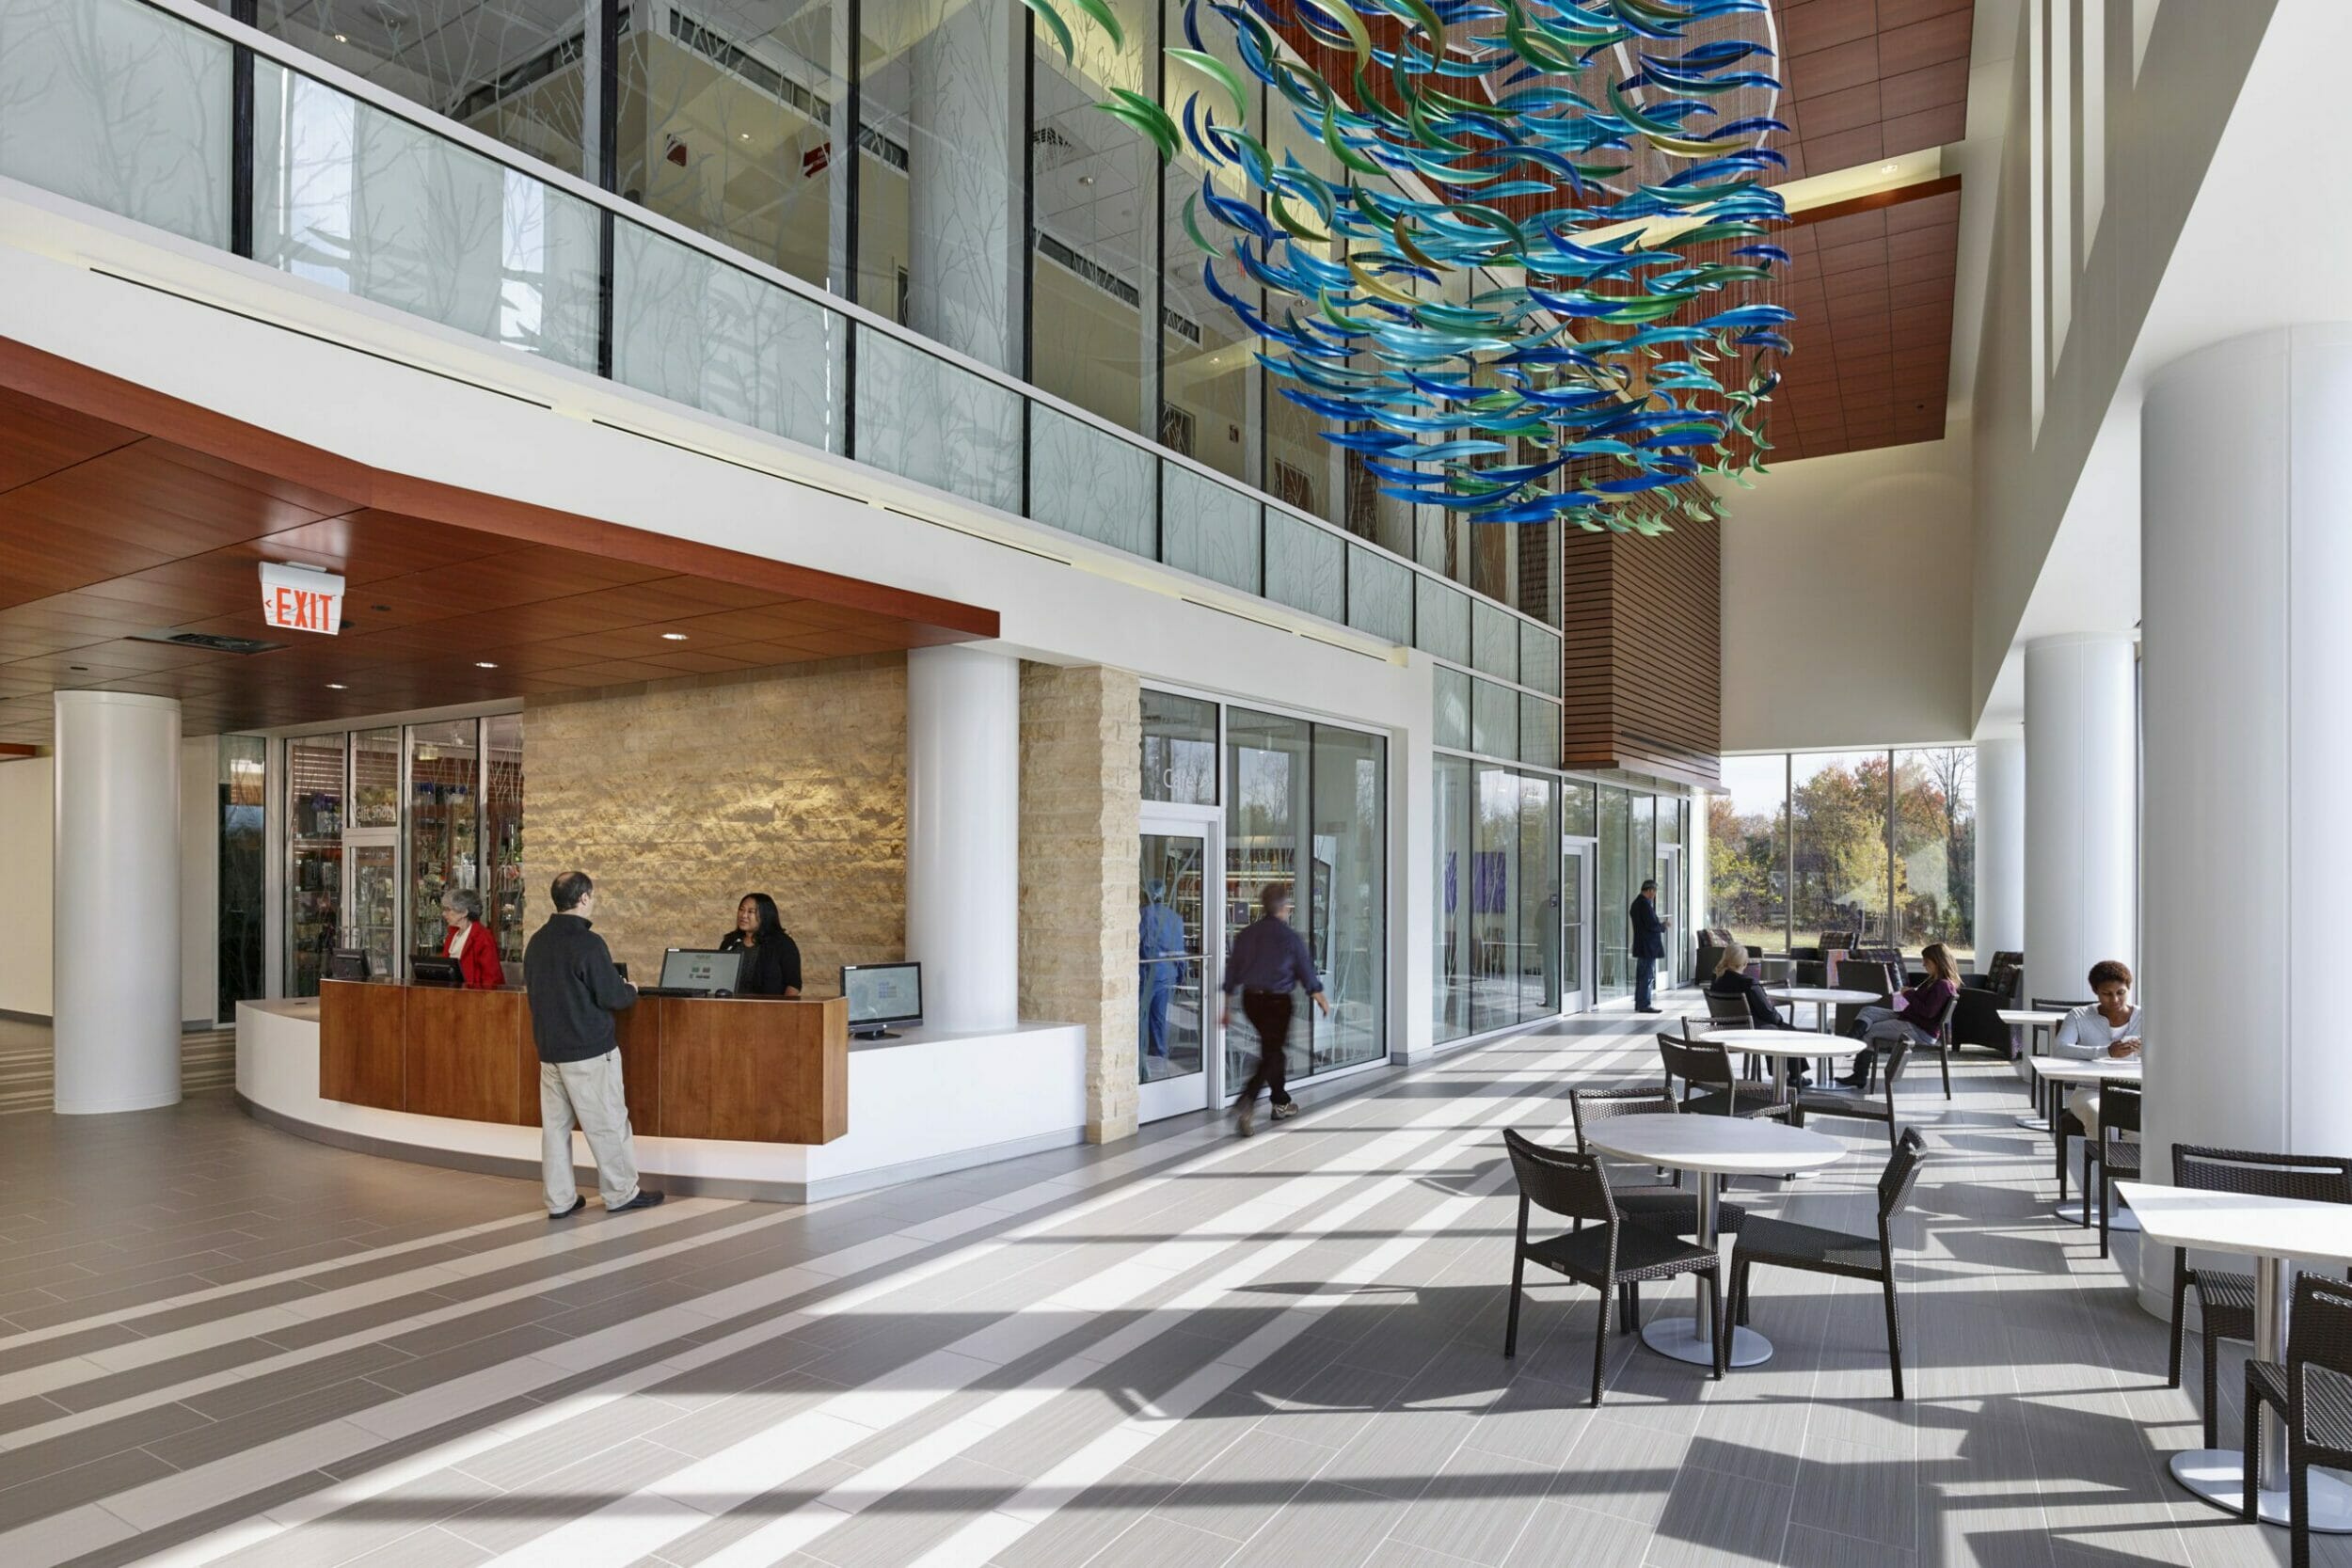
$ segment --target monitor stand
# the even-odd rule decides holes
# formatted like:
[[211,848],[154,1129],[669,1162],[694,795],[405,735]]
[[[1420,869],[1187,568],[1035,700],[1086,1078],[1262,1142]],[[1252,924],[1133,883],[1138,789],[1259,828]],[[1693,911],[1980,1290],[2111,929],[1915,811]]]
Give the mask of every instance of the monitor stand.
[[861,1028],[851,1031],[851,1038],[862,1040],[877,1040],[897,1039],[902,1037],[899,1034],[881,1027]]

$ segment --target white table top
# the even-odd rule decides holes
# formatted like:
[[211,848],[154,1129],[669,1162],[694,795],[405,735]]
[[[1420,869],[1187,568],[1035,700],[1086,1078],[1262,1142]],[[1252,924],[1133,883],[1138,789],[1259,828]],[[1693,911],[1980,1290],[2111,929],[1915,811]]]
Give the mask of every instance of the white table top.
[[2005,1024],[2029,1026],[2055,1026],[2062,1022],[2067,1015],[2062,1012],[2029,1009],[1997,1009],[1996,1016]]
[[2352,1205],[2201,1190],[2135,1181],[2118,1181],[2114,1188],[2140,1221],[2143,1236],[2161,1244],[2265,1258],[2289,1258],[2344,1265],[2352,1264]]
[[1802,1059],[1850,1054],[1861,1049],[1864,1042],[1839,1036],[1796,1031],[1759,1029],[1730,1029],[1709,1032],[1704,1037],[1711,1043],[1722,1043],[1727,1050],[1745,1054]]
[[1842,1143],[1821,1134],[1761,1119],[1702,1114],[1648,1114],[1604,1118],[1585,1131],[1586,1144],[1605,1153],[1635,1163],[1716,1175],[1776,1174],[1832,1165],[1847,1152]]
[[2058,1083],[2082,1083],[2118,1080],[2132,1083],[2142,1081],[2143,1063],[2140,1057],[2084,1059],[2041,1056],[2032,1059],[2033,1069],[2043,1077]]
[[1880,1002],[1883,993],[1851,989],[1806,987],[1768,987],[1767,995],[1776,1000],[1794,1002],[1837,1005],[1866,1005]]

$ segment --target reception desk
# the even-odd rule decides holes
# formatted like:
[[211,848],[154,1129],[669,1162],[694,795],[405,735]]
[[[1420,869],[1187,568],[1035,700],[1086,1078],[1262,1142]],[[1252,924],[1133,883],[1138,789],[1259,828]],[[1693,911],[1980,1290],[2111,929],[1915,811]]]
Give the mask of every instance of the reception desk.
[[[800,1202],[828,1198],[1082,1141],[1087,1031],[1076,1023],[1027,1022],[987,1033],[910,1029],[896,1040],[847,1042],[847,1072],[832,1078],[840,1130],[827,1141],[771,1141],[764,1134],[781,1130],[781,1092],[761,1107],[725,1102],[752,1098],[738,1074],[769,1069],[740,1063],[694,1078],[703,1051],[726,1049],[724,1037],[697,1027],[742,1009],[793,1008],[796,1004],[646,998],[619,1019],[626,1085],[641,1171],[667,1193]],[[358,1152],[535,1180],[539,1170],[535,1052],[527,1037],[500,1034],[501,1006],[512,1007],[516,1029],[528,1029],[520,991],[469,992],[361,984],[341,988],[360,994],[336,999],[331,982],[324,998],[240,1002],[237,1010],[237,1089],[245,1109],[270,1127]],[[450,1009],[472,1042],[420,1039],[440,1008]],[[663,1005],[682,1001],[692,1024],[669,1035]],[[359,1007],[329,1032],[325,1008]],[[576,1164],[585,1165],[586,1144],[577,1140]]]
[[[817,1145],[830,1143],[848,1132],[848,1025],[845,1001],[648,996],[615,1016],[629,1117],[636,1132],[650,1136]],[[539,1126],[539,1062],[526,994],[519,989],[484,990],[329,980],[320,986],[319,1098],[416,1115],[532,1127]]]

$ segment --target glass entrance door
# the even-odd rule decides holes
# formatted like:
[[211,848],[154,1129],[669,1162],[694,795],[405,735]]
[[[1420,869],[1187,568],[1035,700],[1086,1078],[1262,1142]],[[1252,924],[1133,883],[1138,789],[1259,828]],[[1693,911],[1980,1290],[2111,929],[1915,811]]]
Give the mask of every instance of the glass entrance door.
[[400,885],[398,866],[398,829],[347,830],[343,843],[349,895],[344,909],[343,945],[366,950],[372,977],[399,977],[405,973],[400,962]]
[[1681,872],[1681,852],[1678,847],[1660,847],[1656,852],[1656,868],[1653,874],[1659,882],[1658,911],[1666,927],[1664,941],[1667,957],[1661,966],[1661,982],[1666,986],[1688,984],[1691,951],[1683,913],[1685,889]]
[[1138,966],[1136,1047],[1140,1119],[1144,1121],[1211,1108],[1217,1102],[1217,1019],[1222,851],[1220,825],[1213,809],[1145,806],[1139,840],[1140,895],[1136,924]]
[[1591,923],[1593,843],[1585,839],[1564,841],[1560,898],[1562,927],[1561,964],[1562,980],[1561,1011],[1577,1014],[1593,1005],[1592,983]]

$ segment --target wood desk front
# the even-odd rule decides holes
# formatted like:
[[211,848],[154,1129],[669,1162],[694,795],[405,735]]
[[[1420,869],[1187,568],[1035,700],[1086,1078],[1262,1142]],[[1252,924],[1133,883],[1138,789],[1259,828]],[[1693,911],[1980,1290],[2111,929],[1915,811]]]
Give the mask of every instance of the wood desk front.
[[[847,1133],[848,1057],[846,1001],[648,997],[615,1016],[627,1101],[633,1129],[641,1135],[805,1144],[826,1144]],[[539,1065],[525,992],[330,980],[321,983],[319,1093],[321,1098],[415,1114],[511,1125],[539,1125]]]

